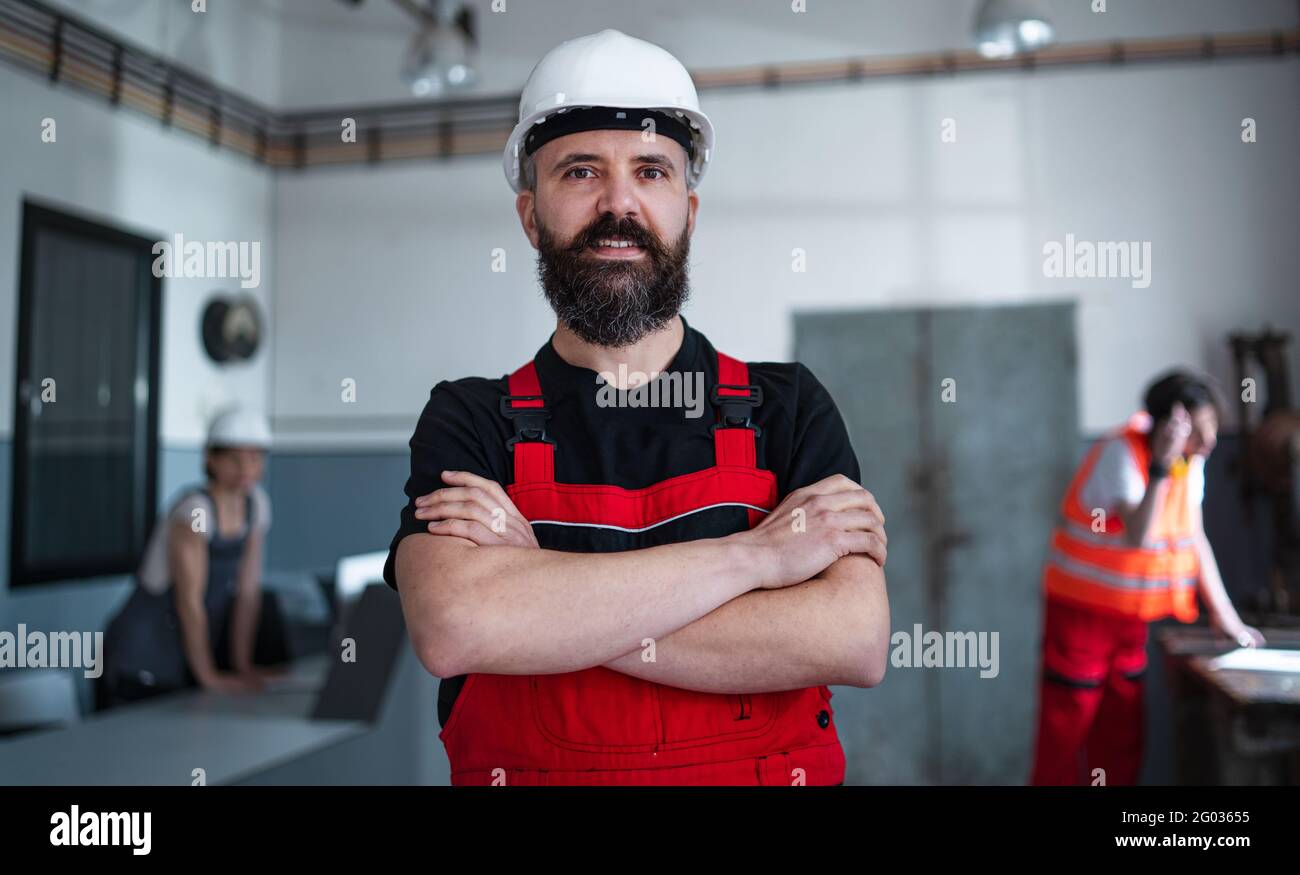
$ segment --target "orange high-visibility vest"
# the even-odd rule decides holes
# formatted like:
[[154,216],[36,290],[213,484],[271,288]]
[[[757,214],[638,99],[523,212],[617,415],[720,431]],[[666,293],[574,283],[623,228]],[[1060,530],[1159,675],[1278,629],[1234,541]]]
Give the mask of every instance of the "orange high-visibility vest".
[[1108,440],[1123,440],[1146,482],[1150,457],[1146,431],[1141,428],[1145,415],[1137,414],[1123,428],[1094,443],[1075,475],[1062,503],[1062,520],[1054,531],[1045,571],[1046,597],[1149,622],[1171,615],[1183,622],[1193,622],[1198,616],[1196,592],[1200,569],[1189,504],[1187,465],[1180,462],[1172,469],[1163,503],[1156,511],[1155,526],[1149,541],[1136,548],[1123,541],[1124,527],[1120,515],[1082,506],[1080,494]]

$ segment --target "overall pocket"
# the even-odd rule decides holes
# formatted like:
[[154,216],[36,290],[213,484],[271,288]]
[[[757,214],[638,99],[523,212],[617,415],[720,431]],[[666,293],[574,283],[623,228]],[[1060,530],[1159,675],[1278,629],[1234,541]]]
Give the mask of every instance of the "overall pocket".
[[661,732],[657,691],[655,684],[598,666],[578,672],[550,675],[534,675],[529,678],[535,722],[542,735],[555,744],[576,749],[631,752],[654,749],[660,744]]
[[664,730],[664,742],[666,746],[690,746],[733,738],[754,736],[766,731],[775,719],[776,709],[775,693],[734,694],[705,693],[661,685],[658,689]]

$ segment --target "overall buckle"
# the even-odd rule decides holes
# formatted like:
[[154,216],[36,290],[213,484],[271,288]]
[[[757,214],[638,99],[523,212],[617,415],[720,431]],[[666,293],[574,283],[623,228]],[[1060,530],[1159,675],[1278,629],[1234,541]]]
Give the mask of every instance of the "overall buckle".
[[[712,403],[721,410],[720,421],[712,425],[710,429],[711,436],[718,428],[748,428],[754,431],[756,437],[761,435],[761,428],[752,422],[753,408],[759,406],[763,399],[761,387],[756,385],[718,384],[713,387],[711,398]],[[746,390],[746,396],[720,394],[720,389]]]
[[549,410],[545,406],[516,408],[511,406],[512,402],[521,401],[544,401],[544,395],[507,395],[500,398],[499,408],[502,415],[513,422],[515,429],[515,436],[509,439],[506,445],[508,450],[512,450],[515,444],[521,442],[534,442],[553,444],[556,442],[547,435],[545,422],[550,418]]

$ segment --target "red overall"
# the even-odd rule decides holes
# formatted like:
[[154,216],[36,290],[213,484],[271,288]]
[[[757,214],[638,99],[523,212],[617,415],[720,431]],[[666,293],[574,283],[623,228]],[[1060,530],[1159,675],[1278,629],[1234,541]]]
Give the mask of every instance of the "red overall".
[[[623,784],[832,785],[844,780],[845,760],[832,719],[831,690],[825,686],[773,693],[735,694],[703,693],[665,686],[597,666],[580,671],[548,675],[469,674],[440,735],[450,760],[452,785]],[[544,429],[545,404],[533,361],[509,376],[509,396],[502,399],[502,412],[514,419],[517,435],[511,442],[515,479],[506,490],[521,513],[531,522],[544,549],[547,530],[563,525],[612,527],[627,531],[644,530],[702,509],[739,505],[746,507],[750,528],[778,503],[775,474],[756,467],[755,434],[746,412],[735,417],[736,407],[755,404],[746,364],[719,353],[716,400],[723,408],[723,420],[714,429],[715,465],[635,490],[606,485],[580,485],[554,482],[554,444]]]

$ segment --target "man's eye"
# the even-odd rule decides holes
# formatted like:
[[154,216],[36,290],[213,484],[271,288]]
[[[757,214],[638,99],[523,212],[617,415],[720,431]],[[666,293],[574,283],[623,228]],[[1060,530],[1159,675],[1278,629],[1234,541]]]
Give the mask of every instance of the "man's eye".
[[651,172],[659,174],[659,176],[653,178],[664,178],[665,174],[662,168],[653,167],[649,168],[646,168],[646,172]]
[[[573,168],[565,175],[571,175],[575,173],[582,172],[591,172],[590,168],[580,167]],[[586,176],[581,178],[587,178]]]

